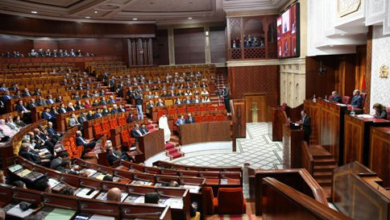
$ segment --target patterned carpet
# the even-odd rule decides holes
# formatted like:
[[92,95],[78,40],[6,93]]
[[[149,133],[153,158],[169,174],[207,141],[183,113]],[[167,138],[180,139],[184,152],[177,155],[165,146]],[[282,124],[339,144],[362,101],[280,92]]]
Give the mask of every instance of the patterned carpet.
[[[237,144],[238,148],[236,153],[228,149],[222,150],[223,149],[215,150],[217,149],[209,150],[206,155],[204,150],[198,153],[192,153],[185,156],[185,157],[174,160],[171,162],[182,164],[204,166],[243,166],[244,163],[250,163],[251,167],[266,169],[282,169],[282,142],[272,142],[268,136],[268,128],[266,123],[247,123],[247,139],[238,139]],[[185,151],[185,146],[181,148]]]

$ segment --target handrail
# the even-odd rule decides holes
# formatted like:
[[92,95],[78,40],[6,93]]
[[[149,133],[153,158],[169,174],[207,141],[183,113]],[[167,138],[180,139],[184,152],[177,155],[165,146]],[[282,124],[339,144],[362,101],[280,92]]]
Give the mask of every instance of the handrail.
[[[263,179],[263,183],[268,187],[270,187],[286,198],[297,206],[301,209],[306,213],[312,215],[317,218],[323,220],[350,220],[352,219],[330,208],[326,205],[319,202],[299,192],[284,184],[273,178],[268,177]],[[286,204],[278,204],[284,206]],[[272,205],[278,205],[277,203]],[[264,210],[267,212],[267,209]]]

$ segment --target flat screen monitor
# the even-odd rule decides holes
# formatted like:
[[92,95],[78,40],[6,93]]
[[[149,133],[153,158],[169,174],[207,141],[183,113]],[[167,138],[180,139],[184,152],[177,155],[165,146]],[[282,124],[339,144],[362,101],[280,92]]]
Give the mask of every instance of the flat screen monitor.
[[299,3],[296,3],[289,8],[280,15],[278,16],[277,21],[277,32],[278,54],[278,58],[285,58],[300,57],[300,29]]

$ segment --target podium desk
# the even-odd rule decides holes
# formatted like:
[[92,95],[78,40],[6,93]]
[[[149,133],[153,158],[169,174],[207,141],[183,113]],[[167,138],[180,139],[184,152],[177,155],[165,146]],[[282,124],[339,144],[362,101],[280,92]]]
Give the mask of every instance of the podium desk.
[[390,162],[390,126],[388,127],[371,127],[370,133],[371,135],[370,140],[370,144],[369,149],[370,147],[369,160],[369,168],[376,172],[383,181],[386,186],[390,186],[390,174],[389,170]]
[[270,122],[268,122],[268,132],[271,140],[274,141],[282,141],[283,135],[283,127],[284,125],[287,121],[287,116],[285,112],[279,107],[268,107],[268,110]]
[[372,116],[368,115],[361,115],[355,116],[345,115],[344,128],[344,163],[346,164],[352,162],[357,161],[361,163],[366,166],[370,165],[369,164],[370,144],[369,145],[370,135],[370,127],[379,127],[390,126],[390,121],[382,119],[377,119]]
[[231,134],[231,121],[215,121],[213,122],[204,122],[188,124],[185,124],[178,127],[179,132],[180,136],[180,145],[186,145],[196,143],[208,142],[225,141],[232,141]]
[[164,152],[165,148],[164,134],[164,130],[163,129],[159,129],[159,130],[152,132],[138,138],[139,142],[137,149],[140,154],[140,160],[142,161],[136,161],[138,162],[142,162],[159,153]]
[[302,160],[302,144],[304,136],[304,131],[302,130],[292,129],[288,126],[284,126],[283,129],[283,165],[284,169],[297,168],[301,168],[302,166],[301,162]]

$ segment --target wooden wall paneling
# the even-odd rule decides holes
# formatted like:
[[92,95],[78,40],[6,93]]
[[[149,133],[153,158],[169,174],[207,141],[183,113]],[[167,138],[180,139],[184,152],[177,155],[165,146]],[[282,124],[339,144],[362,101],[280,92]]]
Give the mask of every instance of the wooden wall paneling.
[[210,27],[210,31],[209,35],[210,39],[211,61],[211,63],[225,63],[226,61],[226,40],[225,27]]
[[252,115],[253,111],[253,103],[257,103],[257,113],[258,121],[256,122],[264,122],[266,121],[267,111],[267,94],[265,93],[246,93],[244,94],[246,105],[246,118],[247,122],[255,122],[253,119]]
[[245,138],[246,136],[246,116],[245,111],[246,113],[246,107],[245,100],[243,99],[233,99],[232,98],[231,103],[233,103],[232,113],[232,117],[234,117],[233,121],[236,122],[236,136],[239,138]]
[[104,38],[100,39],[96,38],[91,38],[87,39],[72,39],[58,40],[58,49],[68,50],[68,52],[72,49],[76,50],[74,51],[80,50],[84,54],[88,52],[93,53],[97,56],[109,56],[107,55],[116,56],[123,56],[124,50],[125,45],[122,39],[110,39]]
[[34,48],[34,43],[32,40],[21,37],[12,36],[6,35],[0,35],[0,54],[3,53],[5,53],[4,54],[8,52],[12,53],[14,51],[18,51],[23,54],[25,54],[29,53],[32,48]]
[[294,130],[287,126],[283,126],[283,168],[285,169],[296,168],[302,168],[302,144],[304,136],[304,134],[303,130]]
[[40,37],[81,37],[104,38],[115,38],[138,37],[155,37],[156,26],[153,24],[123,24],[89,23],[64,21],[48,20],[8,15],[4,14],[0,14],[0,33],[14,35]]
[[340,123],[340,114],[339,109],[328,106],[326,107],[322,105],[318,116],[320,119],[319,126],[321,127],[320,132],[319,143],[335,157],[336,161],[340,162],[340,130],[341,132]]
[[363,84],[365,80],[367,60],[367,45],[360,45],[362,46],[357,46],[356,60],[355,77],[355,88],[360,90],[360,92],[363,88]]
[[245,93],[260,92],[267,94],[267,106],[277,106],[280,98],[279,79],[278,66],[248,66],[246,67],[229,67],[229,82],[231,86],[232,97],[239,99],[243,98]]
[[[319,56],[317,57],[306,57],[306,98],[311,99],[315,95],[318,97],[323,97],[330,94],[335,88],[336,81],[335,72],[336,66],[331,63],[335,61],[330,56]],[[326,74],[321,75],[317,73],[320,66],[320,61],[322,62],[323,66],[327,69]]]
[[205,63],[205,36],[203,28],[190,28],[186,29],[174,29],[175,59],[176,64],[186,64],[201,63]]
[[380,128],[371,127],[370,152],[369,164],[369,168],[376,172],[380,178],[384,180],[384,186],[389,186],[390,184],[390,131],[390,127]]
[[154,48],[153,46],[154,60],[154,64],[157,65],[169,65],[169,51],[168,36],[168,32],[165,28],[165,30],[157,30],[156,35],[156,37],[153,42]]
[[368,94],[365,100],[364,113],[369,114],[370,112],[370,102],[371,82],[371,78],[372,54],[373,34],[373,27],[371,26],[369,26],[369,31],[367,35],[367,48],[366,66],[365,83],[366,91]]

